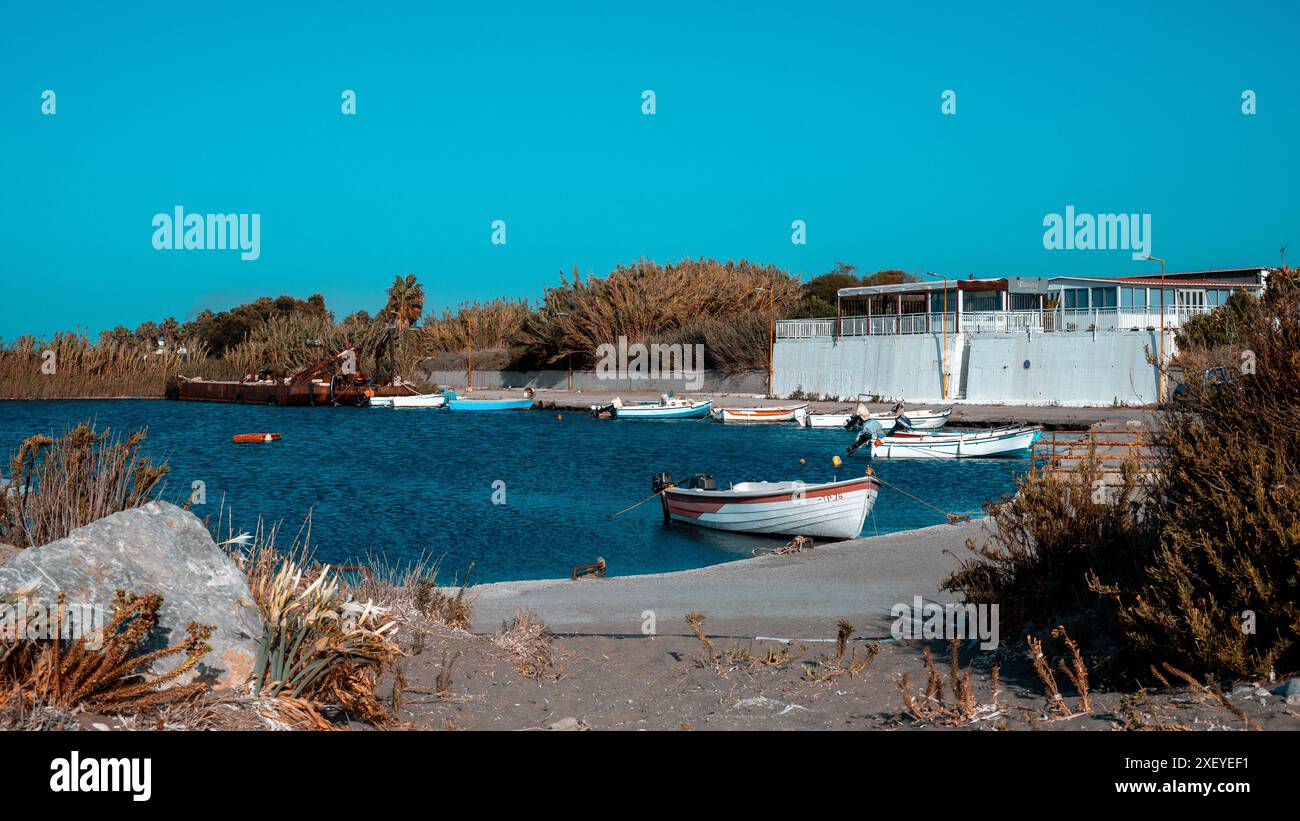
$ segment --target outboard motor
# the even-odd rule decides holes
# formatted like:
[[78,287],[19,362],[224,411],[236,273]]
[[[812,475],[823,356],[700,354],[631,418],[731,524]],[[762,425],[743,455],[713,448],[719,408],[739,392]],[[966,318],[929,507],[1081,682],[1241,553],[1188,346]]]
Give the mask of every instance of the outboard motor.
[[666,488],[674,485],[671,473],[663,472],[653,474],[652,479],[652,492],[659,493]]
[[865,422],[864,418],[856,413],[853,413],[846,421],[844,425],[844,429],[849,430],[855,430]]
[[717,484],[713,474],[700,474],[690,477],[689,482],[690,488],[701,490],[717,490]]

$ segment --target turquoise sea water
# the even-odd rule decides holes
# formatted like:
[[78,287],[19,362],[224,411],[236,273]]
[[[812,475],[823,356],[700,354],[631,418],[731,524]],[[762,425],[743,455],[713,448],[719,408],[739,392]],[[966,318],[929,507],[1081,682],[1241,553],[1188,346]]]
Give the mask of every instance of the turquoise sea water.
[[[163,497],[173,501],[188,498],[193,480],[205,482],[207,504],[192,508],[199,516],[215,516],[222,499],[234,510],[236,528],[252,529],[259,515],[295,532],[310,510],[317,558],[336,563],[363,560],[370,553],[396,562],[425,555],[443,556],[444,580],[473,563],[476,582],[568,576],[571,568],[604,556],[613,575],[686,569],[747,557],[757,548],[775,548],[785,540],[726,534],[679,525],[664,527],[657,499],[612,520],[609,516],[650,495],[652,472],[714,473],[721,488],[743,480],[830,481],[836,474],[830,460],[853,440],[849,431],[758,425],[726,425],[707,420],[638,421],[594,420],[578,412],[530,411],[498,413],[347,408],[289,408],[136,400],[106,401],[0,402],[0,449],[6,457],[25,437],[38,432],[59,434],[86,418],[121,432],[148,426],[147,453],[172,465]],[[859,474],[871,463],[882,479],[954,513],[980,514],[982,504],[1012,490],[1015,476],[1028,470],[1028,459],[870,461],[857,455],[846,459],[838,478]],[[944,523],[942,514],[886,486],[862,532],[869,535]],[[270,444],[232,444],[232,433],[279,432],[284,439]],[[493,504],[494,482],[504,482],[505,504]]]

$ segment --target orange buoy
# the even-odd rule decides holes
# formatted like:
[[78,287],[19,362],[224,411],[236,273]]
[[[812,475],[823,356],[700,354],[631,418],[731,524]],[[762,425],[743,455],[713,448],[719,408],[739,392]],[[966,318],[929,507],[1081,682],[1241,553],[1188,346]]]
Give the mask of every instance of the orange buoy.
[[557,414],[556,419],[558,421],[563,421],[563,415],[561,414]]
[[798,461],[800,465],[806,465],[806,459],[802,458]]
[[279,433],[251,433],[249,434],[239,434],[232,436],[232,442],[237,443],[270,442],[278,440],[282,437]]

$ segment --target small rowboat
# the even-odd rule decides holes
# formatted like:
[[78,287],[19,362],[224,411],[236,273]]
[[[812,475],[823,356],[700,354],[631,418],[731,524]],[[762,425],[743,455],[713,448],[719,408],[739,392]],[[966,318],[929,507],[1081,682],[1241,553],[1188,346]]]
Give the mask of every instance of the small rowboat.
[[684,488],[673,485],[669,474],[655,476],[656,491],[660,493],[665,520],[732,532],[844,539],[856,538],[878,495],[880,484],[873,476],[867,476],[820,484],[806,484],[802,482],[741,482],[726,490],[717,490],[712,476],[692,477]]
[[931,430],[943,427],[946,423],[951,413],[951,407],[940,410],[921,409],[904,411],[898,415],[897,422],[900,426],[917,430]]
[[793,420],[797,412],[807,409],[807,403],[796,405],[761,407],[749,407],[717,408],[712,411],[712,415],[717,421],[728,422],[788,422]]
[[468,410],[481,411],[493,411],[526,410],[532,407],[533,402],[531,391],[527,391],[525,399],[467,399],[458,397],[453,391],[448,391],[445,395],[446,404],[454,411]]
[[1012,455],[1029,450],[1041,435],[1042,427],[1021,425],[974,432],[918,433],[910,432],[897,432],[887,435],[863,433],[848,452],[853,453],[865,444],[872,458],[949,458],[990,457]]
[[624,404],[618,396],[610,404],[602,406],[591,406],[590,412],[595,416],[600,417],[606,415],[620,419],[690,419],[707,417],[712,409],[712,400],[693,400],[664,395],[658,402],[643,402]]
[[370,397],[368,401],[369,407],[376,408],[441,408],[446,406],[446,396],[440,392],[432,394],[418,394],[406,396]]
[[281,439],[280,433],[250,433],[248,434],[238,434],[232,436],[232,442],[237,443],[258,443],[267,442],[267,443]]
[[858,412],[811,413],[805,408],[795,412],[794,419],[801,426],[807,428],[823,428],[858,429],[862,424],[864,417]]

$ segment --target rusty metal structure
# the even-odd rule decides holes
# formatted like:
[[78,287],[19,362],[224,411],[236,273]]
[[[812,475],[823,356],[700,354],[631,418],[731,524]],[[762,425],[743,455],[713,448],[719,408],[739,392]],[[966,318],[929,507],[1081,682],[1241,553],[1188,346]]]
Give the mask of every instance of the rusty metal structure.
[[213,381],[177,376],[168,384],[165,395],[167,399],[245,404],[300,406],[365,405],[371,396],[404,396],[413,392],[409,386],[398,384],[381,385],[368,378],[355,367],[357,350],[349,347],[332,357],[288,376],[276,377],[266,374],[262,378],[233,381]]

